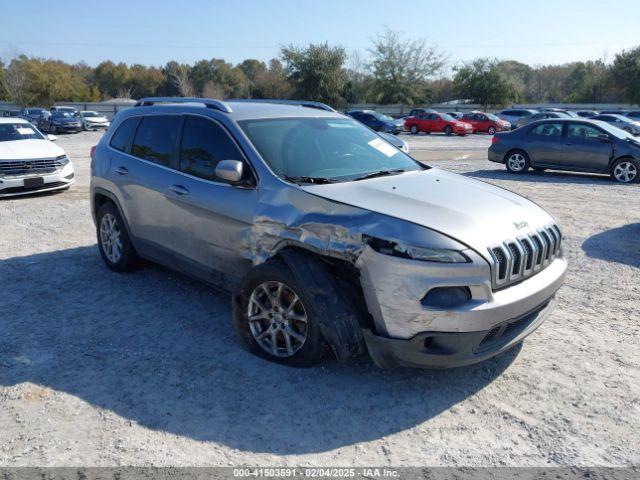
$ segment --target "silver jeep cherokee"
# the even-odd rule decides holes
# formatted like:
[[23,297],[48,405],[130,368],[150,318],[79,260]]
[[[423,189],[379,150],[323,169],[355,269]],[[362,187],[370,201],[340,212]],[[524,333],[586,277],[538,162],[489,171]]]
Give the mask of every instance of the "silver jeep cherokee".
[[549,313],[567,270],[561,247],[562,234],[551,216],[531,201],[500,188],[420,164],[362,124],[335,112],[292,105],[198,99],[150,98],[119,114],[92,154],[91,206],[97,229],[99,252],[109,268],[121,272],[137,268],[143,258],[178,270],[231,292],[233,319],[240,338],[250,351],[280,363],[306,367],[319,361],[328,347],[340,361],[367,351],[378,366],[452,367],[475,363],[509,349],[535,330]]

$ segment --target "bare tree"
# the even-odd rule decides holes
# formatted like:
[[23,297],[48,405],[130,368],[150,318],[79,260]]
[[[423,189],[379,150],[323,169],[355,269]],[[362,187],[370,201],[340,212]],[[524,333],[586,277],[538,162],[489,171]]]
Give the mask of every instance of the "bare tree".
[[189,74],[189,70],[186,68],[179,68],[174,72],[172,74],[172,79],[173,83],[178,90],[181,96],[186,97],[195,97],[195,90],[191,81]]
[[27,90],[28,76],[25,70],[23,63],[20,59],[14,59],[9,65],[5,71],[2,81],[4,87],[12,101],[20,105],[27,105],[28,94]]
[[220,99],[224,99],[225,95],[224,88],[220,85],[210,81],[204,85],[202,92],[202,97],[207,98]]
[[375,79],[375,88],[379,102],[387,103],[416,103],[425,101],[427,86],[427,81],[434,78],[441,72],[447,61],[446,56],[437,48],[428,44],[426,39],[404,40],[398,32],[388,30],[378,39],[374,40],[374,45],[370,52],[372,59],[370,67]]

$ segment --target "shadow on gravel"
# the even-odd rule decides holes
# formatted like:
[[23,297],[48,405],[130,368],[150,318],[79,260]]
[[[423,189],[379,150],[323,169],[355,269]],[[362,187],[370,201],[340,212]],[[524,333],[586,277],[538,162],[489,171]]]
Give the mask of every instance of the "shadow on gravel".
[[600,259],[611,262],[615,262],[640,268],[640,223],[635,223],[612,229],[593,235],[583,242],[582,248],[587,256]]
[[463,175],[479,179],[490,179],[501,180],[534,182],[565,184],[608,185],[615,186],[613,185],[623,186],[616,183],[609,177],[605,175],[589,174],[554,171],[537,172],[531,171],[524,174],[512,174],[504,170],[493,169],[491,170],[479,170],[462,173]]
[[[114,273],[102,265],[95,245],[0,261],[3,318],[0,324],[0,385],[7,386],[30,382],[67,393],[145,427],[202,441],[212,441],[245,451],[291,454],[318,452],[376,439],[416,426],[481,390],[499,376],[517,356],[520,347],[476,366],[452,370],[378,370],[366,356],[343,365],[329,359],[316,368],[293,369],[266,362],[244,351],[236,340],[231,321],[229,298],[199,283],[152,266],[127,276]],[[125,424],[104,423],[94,414],[97,429],[127,428]],[[64,405],[58,405],[50,411],[64,411]]]

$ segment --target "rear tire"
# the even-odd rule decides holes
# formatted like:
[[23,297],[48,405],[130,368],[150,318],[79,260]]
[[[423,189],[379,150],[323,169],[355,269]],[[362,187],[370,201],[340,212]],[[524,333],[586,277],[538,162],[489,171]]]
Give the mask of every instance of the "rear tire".
[[517,174],[521,174],[527,171],[530,167],[530,160],[526,152],[519,150],[514,150],[509,152],[505,158],[505,164],[507,169],[510,173]]
[[640,182],[640,167],[637,161],[632,158],[622,158],[617,160],[612,164],[610,172],[612,179],[620,183],[636,183]]
[[417,125],[412,125],[410,129],[411,134],[415,134],[413,135],[419,134],[419,129]]
[[97,214],[97,234],[98,246],[101,256],[107,267],[114,271],[121,272],[125,272],[134,270],[140,267],[142,263],[140,258],[136,252],[130,239],[124,222],[116,206],[112,202],[107,202],[100,207]]
[[274,362],[295,367],[307,367],[317,364],[324,355],[325,345],[319,327],[315,320],[317,309],[304,285],[299,284],[286,264],[280,260],[270,260],[250,271],[242,282],[236,295],[233,307],[233,318],[238,335],[245,348],[256,355]]

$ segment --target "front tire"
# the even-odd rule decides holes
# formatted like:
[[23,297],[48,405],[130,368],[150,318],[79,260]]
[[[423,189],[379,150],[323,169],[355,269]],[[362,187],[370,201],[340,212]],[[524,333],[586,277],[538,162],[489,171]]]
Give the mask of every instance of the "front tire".
[[620,183],[638,183],[640,180],[640,168],[637,161],[631,158],[623,158],[614,162],[611,168],[610,174],[613,179],[614,180]]
[[447,136],[451,136],[453,133],[453,128],[449,125],[448,125],[444,128],[444,132]]
[[492,126],[491,125],[488,129],[488,133],[492,135],[496,133],[496,128]]
[[304,285],[299,284],[286,264],[279,260],[271,260],[251,270],[240,285],[233,307],[233,318],[237,332],[245,348],[257,356],[285,365],[297,367],[308,367],[318,363],[322,359],[325,348],[321,332],[316,322],[316,308]]
[[98,211],[97,218],[97,234],[98,246],[101,256],[107,267],[114,271],[121,272],[125,272],[134,270],[140,267],[141,261],[134,248],[129,236],[123,220],[116,206],[113,203],[109,202],[101,206]]
[[530,165],[530,161],[528,156],[525,151],[519,150],[515,150],[508,153],[505,160],[505,164],[507,169],[510,173],[517,174],[521,174],[525,172],[529,169]]

